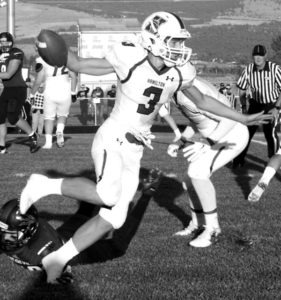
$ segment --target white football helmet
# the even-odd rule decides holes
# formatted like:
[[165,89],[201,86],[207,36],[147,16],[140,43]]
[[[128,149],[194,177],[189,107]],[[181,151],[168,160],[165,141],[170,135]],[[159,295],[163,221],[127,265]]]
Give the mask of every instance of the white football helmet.
[[190,33],[186,30],[184,25],[181,19],[177,16],[171,13],[167,12],[156,12],[147,17],[144,21],[142,25],[141,40],[141,45],[146,49],[156,56],[163,58],[165,65],[169,67],[178,66],[184,65],[190,58],[192,51],[193,50],[185,45],[187,39],[191,37]]

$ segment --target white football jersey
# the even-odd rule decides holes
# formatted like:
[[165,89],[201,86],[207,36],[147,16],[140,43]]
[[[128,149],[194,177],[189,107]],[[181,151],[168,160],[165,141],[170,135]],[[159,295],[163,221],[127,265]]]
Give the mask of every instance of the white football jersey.
[[140,45],[124,42],[113,45],[110,50],[106,53],[105,57],[113,66],[117,75],[118,81],[116,99],[114,107],[110,117],[116,120],[128,129],[131,128],[138,131],[145,131],[149,130],[157,113],[163,103],[169,101],[175,92],[191,84],[196,75],[196,71],[193,65],[189,63],[181,67],[166,68],[163,70],[159,71],[149,62],[147,55],[147,51],[143,49]]
[[38,63],[42,64],[43,68],[45,83],[45,88],[44,93],[45,97],[52,98],[64,99],[66,96],[71,97],[69,95],[71,92],[71,79],[69,75],[69,71],[67,67],[63,66],[64,67],[55,67],[48,64],[40,57],[36,58],[36,63]]
[[[198,109],[196,105],[185,95],[180,91],[173,98],[175,103],[181,111],[190,121],[192,126],[196,128],[204,137],[208,137],[209,134],[216,128],[218,124],[223,118],[208,112]],[[230,106],[228,99],[217,90],[212,84],[205,80],[201,78],[197,78],[193,81],[193,85],[197,87],[203,94],[210,96],[217,99],[219,101],[228,106]]]

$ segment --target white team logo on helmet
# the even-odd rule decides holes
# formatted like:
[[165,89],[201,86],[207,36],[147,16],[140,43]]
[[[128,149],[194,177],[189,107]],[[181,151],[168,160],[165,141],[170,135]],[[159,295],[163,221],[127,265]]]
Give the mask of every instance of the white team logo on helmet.
[[176,66],[174,65],[180,66],[185,64],[190,58],[192,51],[193,50],[185,45],[187,39],[191,37],[190,33],[186,30],[183,23],[180,18],[175,15],[171,13],[165,12],[156,12],[146,18],[142,24],[141,41],[142,46],[156,56],[159,56],[164,59],[165,64],[169,67]]

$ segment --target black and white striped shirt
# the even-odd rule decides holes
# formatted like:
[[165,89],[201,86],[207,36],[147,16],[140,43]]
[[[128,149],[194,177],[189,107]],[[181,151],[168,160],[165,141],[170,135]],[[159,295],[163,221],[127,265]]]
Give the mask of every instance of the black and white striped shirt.
[[237,87],[243,90],[245,90],[249,87],[251,91],[252,97],[254,99],[259,103],[264,104],[274,103],[277,100],[281,90],[281,67],[273,62],[266,61],[264,68],[262,70],[258,70],[254,63],[249,64],[244,70],[239,78],[237,82]]

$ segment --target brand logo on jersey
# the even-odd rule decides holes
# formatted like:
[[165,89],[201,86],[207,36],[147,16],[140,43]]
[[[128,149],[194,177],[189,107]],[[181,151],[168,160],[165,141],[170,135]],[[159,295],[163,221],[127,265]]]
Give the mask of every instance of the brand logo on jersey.
[[166,81],[171,80],[173,82],[174,81],[174,77],[167,76],[166,79]]

